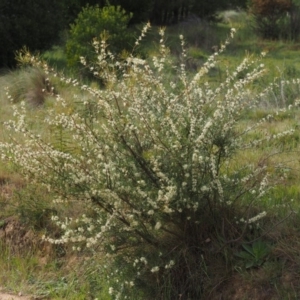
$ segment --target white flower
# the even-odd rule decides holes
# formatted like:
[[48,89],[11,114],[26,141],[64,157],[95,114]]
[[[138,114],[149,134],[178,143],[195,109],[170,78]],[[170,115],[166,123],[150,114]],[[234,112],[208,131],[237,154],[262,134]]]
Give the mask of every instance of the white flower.
[[169,269],[173,267],[175,264],[175,263],[172,259],[169,263],[169,265],[168,263],[165,267],[165,269]]
[[155,226],[155,229],[158,230],[160,229],[162,225],[161,226],[161,222],[157,222]]
[[153,273],[158,272],[159,271],[159,267],[157,266],[156,266],[152,268],[151,271]]
[[248,220],[248,224],[254,223],[266,216],[268,214],[264,211],[262,212],[254,217],[253,217]]

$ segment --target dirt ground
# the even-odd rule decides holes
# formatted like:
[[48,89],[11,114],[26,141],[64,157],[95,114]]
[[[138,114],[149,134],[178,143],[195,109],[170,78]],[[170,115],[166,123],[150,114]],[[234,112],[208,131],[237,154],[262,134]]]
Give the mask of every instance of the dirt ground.
[[19,295],[21,296],[19,296],[10,294],[2,293],[0,288],[0,300],[29,300],[33,299],[33,298],[26,296]]

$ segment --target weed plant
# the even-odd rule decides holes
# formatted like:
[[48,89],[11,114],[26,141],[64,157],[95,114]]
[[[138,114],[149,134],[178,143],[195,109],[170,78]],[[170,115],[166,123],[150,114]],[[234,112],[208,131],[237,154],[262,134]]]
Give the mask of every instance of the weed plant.
[[[179,65],[174,63],[165,44],[164,30],[160,30],[159,54],[147,60],[135,56],[135,51],[149,28],[148,23],[142,31],[131,54],[119,61],[110,51],[105,40],[93,42],[97,60],[90,63],[81,56],[81,62],[104,84],[102,89],[81,85],[85,97],[80,92],[70,101],[57,94],[53,105],[47,112],[44,122],[52,128],[53,136],[49,140],[32,130],[28,118],[27,106],[24,102],[14,106],[14,119],[6,123],[7,129],[12,131],[12,142],[0,144],[2,159],[16,164],[27,179],[46,188],[53,196],[58,208],[62,206],[77,207],[77,212],[70,215],[53,215],[52,219],[63,232],[59,237],[47,235],[43,238],[53,244],[72,244],[74,251],[81,251],[85,247],[104,254],[107,261],[105,267],[110,295],[116,299],[201,299],[205,287],[207,275],[207,262],[212,255],[221,260],[229,260],[233,246],[238,245],[246,234],[256,227],[260,230],[259,222],[269,213],[260,206],[272,187],[280,184],[272,167],[272,159],[277,153],[267,153],[280,140],[294,137],[294,128],[289,128],[275,133],[261,132],[261,124],[268,124],[272,114],[243,127],[239,122],[273,90],[269,87],[255,94],[250,89],[251,85],[265,73],[261,58],[245,57],[235,70],[227,70],[226,77],[220,82],[211,82],[208,77],[211,70],[217,66],[218,60],[236,31],[232,28],[229,38],[207,60],[195,74],[188,74],[186,68],[187,57],[184,38],[180,35],[181,56]],[[35,66],[44,67],[47,75],[53,71],[36,57],[31,57],[31,63]],[[80,80],[66,78],[54,72],[64,83],[77,87]],[[13,134],[20,134],[25,138],[20,145]],[[260,155],[251,157],[247,154],[260,148]]]

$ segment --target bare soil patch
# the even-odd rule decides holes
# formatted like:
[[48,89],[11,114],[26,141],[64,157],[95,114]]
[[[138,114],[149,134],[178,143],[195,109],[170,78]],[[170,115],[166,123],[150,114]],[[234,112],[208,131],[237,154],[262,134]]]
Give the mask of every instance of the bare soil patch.
[[2,290],[0,287],[0,300],[31,300],[35,299],[29,296],[24,296],[20,294],[21,295],[15,295],[2,292]]

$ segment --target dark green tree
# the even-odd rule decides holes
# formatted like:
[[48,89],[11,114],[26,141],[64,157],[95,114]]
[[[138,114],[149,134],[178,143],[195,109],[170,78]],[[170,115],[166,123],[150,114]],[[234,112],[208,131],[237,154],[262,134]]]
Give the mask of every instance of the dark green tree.
[[152,0],[152,10],[150,16],[151,22],[155,24],[172,24],[184,19],[190,15],[194,15],[204,19],[208,19],[212,20],[215,16],[218,11],[226,9],[239,8],[246,7],[247,0],[239,0],[241,1],[233,0],[163,0],[165,1],[157,0]]
[[289,13],[290,21],[290,36],[292,40],[299,40],[300,34],[300,0],[293,0],[292,3]]
[[95,61],[98,55],[95,51],[95,49],[92,44],[93,39],[100,39],[101,34],[107,37],[110,48],[114,53],[118,53],[127,48],[131,49],[134,42],[129,34],[127,30],[128,24],[131,17],[124,9],[119,6],[106,6],[102,8],[96,5],[97,6],[87,6],[82,9],[74,23],[70,27],[69,36],[66,45],[66,51],[68,63],[70,67],[83,66],[80,62],[80,56],[84,57],[89,61]]
[[33,0],[0,0],[0,35],[1,39],[0,48],[0,67],[12,67],[15,65],[14,56],[16,51],[25,46],[33,50],[42,50],[46,49],[59,39],[59,31],[66,26],[64,17],[66,10],[63,2],[59,0],[41,0],[37,1]]
[[78,15],[82,9],[84,7],[88,5],[92,6],[97,5],[101,6],[99,7],[103,7],[107,4],[107,0],[60,0],[65,3],[65,18],[68,25],[74,23]]
[[254,27],[256,31],[262,38],[269,39],[276,39],[283,38],[285,39],[289,37],[290,22],[290,18],[289,14],[293,9],[291,0],[251,0],[249,8],[254,18]]
[[135,24],[143,22],[148,22],[153,3],[153,0],[148,0],[150,1],[144,0],[109,0],[111,1],[107,1],[110,5],[119,6],[120,6],[124,9],[129,13],[132,13],[133,15],[132,19],[130,20],[130,24]]
[[202,18],[212,19],[217,12],[224,9],[241,8],[245,8],[248,0],[108,0],[73,0],[68,2],[70,13],[72,13],[72,9],[78,13],[79,13],[80,9],[87,4],[92,5],[98,4],[100,8],[106,5],[120,6],[128,12],[133,13],[133,17],[129,23],[132,24],[149,21],[150,20],[152,24],[161,25],[166,25],[178,22],[193,14]]

